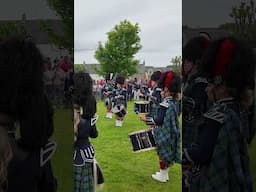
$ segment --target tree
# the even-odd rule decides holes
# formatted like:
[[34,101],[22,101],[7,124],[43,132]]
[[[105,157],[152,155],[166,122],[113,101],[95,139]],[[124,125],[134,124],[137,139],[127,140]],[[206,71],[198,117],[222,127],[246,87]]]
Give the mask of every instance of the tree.
[[75,64],[74,67],[74,71],[77,72],[81,71],[86,72],[85,66],[82,64]]
[[23,23],[17,22],[8,22],[4,24],[1,24],[0,29],[0,39],[5,39],[12,36],[19,36],[25,38],[27,35],[26,29],[25,29],[24,25],[21,24]]
[[58,47],[66,49],[70,52],[72,52],[74,47],[74,16],[73,18],[74,12],[74,1],[72,0],[47,0],[49,7],[55,10],[56,14],[61,18],[62,22],[62,26],[63,34],[58,34],[49,26],[47,22],[42,22],[42,30],[46,31],[47,32],[49,37],[49,41]]
[[134,59],[134,55],[140,50],[142,46],[140,44],[140,38],[138,34],[140,30],[138,24],[132,25],[129,21],[125,20],[120,22],[120,24],[115,26],[114,29],[107,33],[108,39],[104,45],[100,41],[94,56],[100,64],[100,69],[96,70],[98,74],[103,75],[107,73],[111,73],[118,74],[122,75],[126,77],[130,76],[136,73],[136,68],[139,63],[139,60]]
[[181,71],[182,60],[181,56],[175,56],[175,57],[171,59],[171,65],[168,65],[167,68],[171,68],[169,69],[179,74]]
[[224,28],[231,31],[235,35],[239,37],[241,39],[248,41],[255,40],[256,35],[256,8],[253,0],[246,1],[248,2],[243,1],[237,6],[233,6],[231,12],[229,16],[234,19],[234,23],[230,23],[222,25],[221,28]]

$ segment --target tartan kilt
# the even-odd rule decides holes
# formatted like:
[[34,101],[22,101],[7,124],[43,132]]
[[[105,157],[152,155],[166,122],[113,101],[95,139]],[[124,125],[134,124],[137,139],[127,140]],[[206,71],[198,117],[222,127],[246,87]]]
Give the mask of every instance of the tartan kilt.
[[162,128],[155,128],[154,132],[154,136],[156,143],[157,149],[157,153],[159,156],[161,160],[162,160],[169,165],[173,164],[174,163],[181,163],[180,138],[179,136],[173,135],[172,136],[168,138]]
[[149,114],[147,116],[153,117],[157,114],[159,107],[159,105],[157,105],[151,104]]
[[192,188],[192,192],[227,192],[252,192],[252,181],[250,172],[248,152],[247,145],[245,138],[240,128],[241,128],[239,116],[232,110],[228,108],[224,108],[223,112],[227,115],[219,131],[217,139],[212,156],[210,164],[206,167],[200,170],[200,176],[196,178],[192,178],[191,186]]
[[93,178],[92,163],[85,163],[85,165],[83,166],[74,166],[74,180],[75,178],[74,185],[74,192],[93,192]]
[[180,137],[180,130],[178,126],[178,119],[176,110],[176,106],[172,103],[167,110],[166,113],[163,124],[162,126],[154,128],[154,136],[157,148],[157,152],[161,160],[162,160],[169,165],[173,164],[174,162],[179,163],[181,163],[181,158]]

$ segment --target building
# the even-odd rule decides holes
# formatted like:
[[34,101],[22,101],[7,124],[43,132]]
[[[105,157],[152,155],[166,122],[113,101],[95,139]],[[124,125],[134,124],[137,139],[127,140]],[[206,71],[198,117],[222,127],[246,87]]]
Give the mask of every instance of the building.
[[[144,78],[149,79],[151,75],[154,71],[161,70],[159,71],[164,71],[169,70],[165,67],[159,67],[147,66],[145,65],[145,61],[142,61],[144,62],[138,65],[137,66],[137,73],[130,77],[133,78]],[[84,61],[83,65],[85,69],[85,71],[89,73],[94,80],[104,79],[104,77],[100,76],[96,73],[97,69],[100,69],[100,65],[98,64],[85,64],[85,62]]]

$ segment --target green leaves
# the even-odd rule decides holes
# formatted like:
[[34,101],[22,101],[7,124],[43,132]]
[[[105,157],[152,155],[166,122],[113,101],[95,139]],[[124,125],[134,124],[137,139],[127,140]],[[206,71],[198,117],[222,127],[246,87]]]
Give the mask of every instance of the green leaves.
[[225,24],[221,26],[224,28],[230,30],[239,38],[249,42],[256,39],[256,8],[253,0],[252,0],[245,2],[241,2],[240,5],[232,7],[231,13],[229,15],[232,19],[233,17],[234,23],[232,24]]
[[62,48],[66,49],[70,52],[74,51],[73,50],[74,44],[74,16],[73,18],[74,12],[74,1],[72,0],[47,0],[49,6],[54,10],[55,10],[56,14],[57,15],[61,18],[63,26],[62,25],[63,34],[59,34],[53,31],[51,27],[47,24],[47,22],[42,23],[42,29],[46,32],[48,33],[49,39],[53,44],[60,48]]
[[3,24],[1,24],[0,29],[0,39],[5,39],[12,36],[19,36],[23,38],[25,38],[27,34],[27,30],[26,32],[24,25],[20,22],[15,22],[17,23],[11,22],[7,22]]
[[175,56],[175,57],[171,59],[171,65],[169,65],[166,67],[173,71],[177,73],[178,74],[182,73],[181,72],[182,59],[181,56]]
[[108,37],[107,41],[103,46],[100,41],[96,51],[95,52],[95,57],[101,65],[101,69],[97,72],[102,75],[103,74],[110,73],[119,74],[127,77],[136,73],[136,68],[139,62],[139,61],[134,59],[134,55],[143,47],[140,44],[140,38],[138,34],[140,30],[138,24],[132,25],[129,21],[125,20],[120,22],[120,24],[115,26],[111,31],[107,33]]

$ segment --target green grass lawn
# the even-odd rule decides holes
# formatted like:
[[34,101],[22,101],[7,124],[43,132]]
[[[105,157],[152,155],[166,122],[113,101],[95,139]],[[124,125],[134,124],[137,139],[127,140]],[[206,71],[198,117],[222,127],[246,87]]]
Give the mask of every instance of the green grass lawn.
[[155,150],[145,152],[137,153],[136,154],[132,152],[128,134],[138,130],[147,129],[147,126],[139,120],[138,116],[133,111],[133,103],[128,103],[128,114],[124,121],[123,127],[115,127],[115,119],[105,119],[106,111],[103,103],[99,102],[97,106],[97,114],[99,115],[99,119],[97,123],[99,134],[98,138],[91,140],[96,150],[96,158],[103,172],[105,180],[103,191],[114,192],[144,192],[158,192],[181,191],[181,170],[180,165],[175,165],[171,168],[169,174],[171,180],[167,183],[159,183],[151,179],[151,174],[159,170],[158,157]]
[[255,137],[252,143],[249,147],[250,159],[251,173],[252,171],[253,183],[254,184],[253,187],[254,191],[256,191],[256,139]]
[[[133,111],[133,104],[129,102],[128,109],[129,112],[124,121],[123,127],[119,128],[115,127],[115,122],[114,118],[110,120],[105,118],[105,108],[103,103],[99,102],[97,105],[97,113],[99,117],[97,124],[99,135],[97,139],[91,139],[96,151],[96,158],[104,174],[105,182],[102,192],[171,192],[169,191],[177,192],[181,191],[181,170],[180,165],[175,165],[171,168],[169,174],[171,180],[167,183],[159,183],[151,179],[151,174],[159,170],[158,159],[155,150],[135,154],[132,152],[128,134],[135,131],[148,128],[141,122],[140,122],[138,117]],[[53,139],[57,142],[57,150],[52,162],[54,173],[58,180],[58,192],[73,192],[73,165],[72,160],[73,128],[71,120],[71,110],[59,109],[55,111],[55,131]],[[254,180],[254,189],[256,189],[256,138],[249,148],[250,154],[250,164],[252,169]]]
[[73,183],[73,159],[72,155],[73,147],[73,123],[71,120],[72,114],[70,109],[55,109],[54,124],[55,130],[53,138],[57,143],[57,149],[55,154],[53,157],[52,161],[52,165],[55,177],[57,178],[58,184],[58,192],[70,192],[74,191],[73,188],[74,184]]

